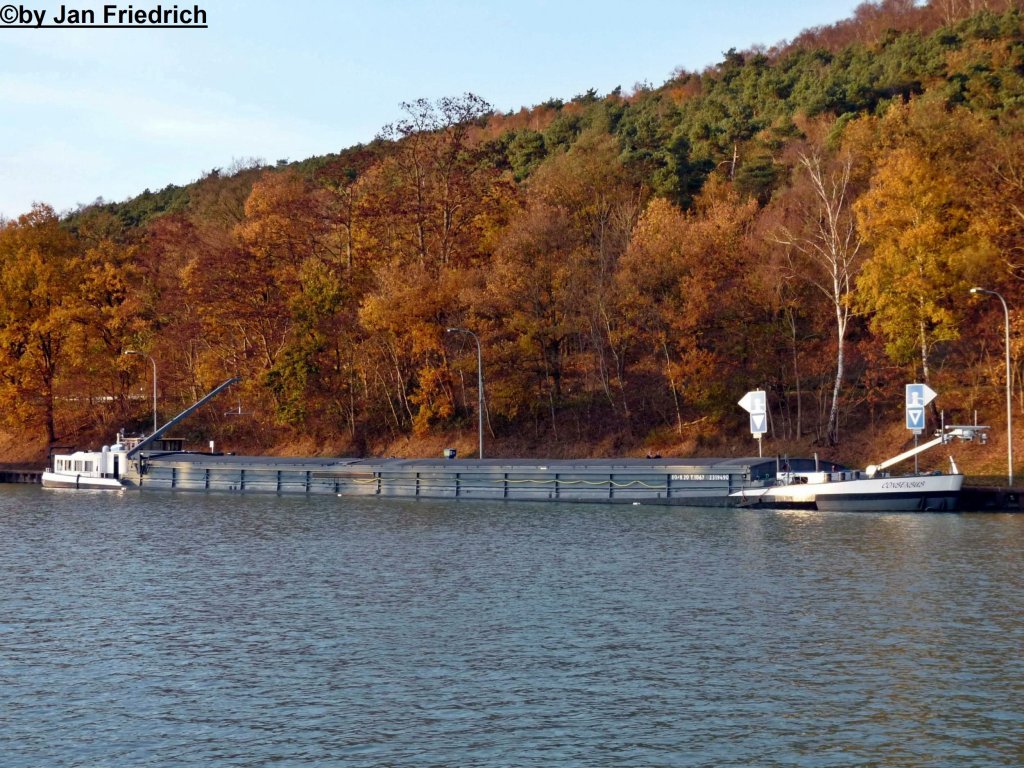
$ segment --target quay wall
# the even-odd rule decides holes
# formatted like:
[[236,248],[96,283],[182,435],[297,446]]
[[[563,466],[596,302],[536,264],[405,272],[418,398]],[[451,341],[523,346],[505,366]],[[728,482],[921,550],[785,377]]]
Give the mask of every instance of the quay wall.
[[0,483],[27,484],[41,484],[42,470],[24,469],[4,469],[0,471]]

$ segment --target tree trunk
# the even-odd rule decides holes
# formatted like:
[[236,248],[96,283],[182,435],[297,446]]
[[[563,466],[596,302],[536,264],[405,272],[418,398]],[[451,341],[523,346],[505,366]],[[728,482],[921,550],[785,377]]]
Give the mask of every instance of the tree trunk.
[[683,430],[683,426],[678,392],[674,376],[671,370],[671,362],[667,344],[663,339],[662,346],[665,355],[666,369],[666,375],[669,381],[676,415],[677,425],[677,434],[682,438]]
[[927,342],[927,337],[925,324],[922,320],[919,324],[921,350],[921,361],[923,381],[926,385],[929,380],[928,349]]
[[794,374],[794,383],[796,391],[796,405],[795,438],[799,440],[802,435],[802,398],[801,381],[799,370],[796,318],[792,308],[787,308],[787,318],[789,322],[791,332],[793,368]]
[[839,409],[839,400],[844,372],[845,356],[845,334],[847,322],[845,309],[837,303],[836,308],[837,330],[837,349],[836,372],[832,395],[831,409],[828,424],[827,438],[830,445],[834,446],[838,444],[839,438],[838,431]]

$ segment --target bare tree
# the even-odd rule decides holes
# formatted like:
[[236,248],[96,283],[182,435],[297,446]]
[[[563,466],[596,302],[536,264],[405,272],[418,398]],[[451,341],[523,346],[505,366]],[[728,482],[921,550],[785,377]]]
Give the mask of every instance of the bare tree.
[[788,248],[792,274],[800,276],[824,295],[834,310],[836,334],[836,369],[827,432],[828,444],[838,444],[839,404],[845,366],[845,341],[851,313],[849,299],[857,267],[861,244],[851,207],[850,192],[851,158],[828,167],[820,154],[800,152],[798,165],[810,185],[810,193],[799,205],[799,227],[794,231],[782,226],[773,239]]

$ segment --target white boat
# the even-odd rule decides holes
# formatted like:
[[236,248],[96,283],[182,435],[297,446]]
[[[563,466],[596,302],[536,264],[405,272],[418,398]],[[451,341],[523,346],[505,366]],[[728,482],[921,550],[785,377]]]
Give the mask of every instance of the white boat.
[[122,441],[112,446],[105,446],[99,451],[80,451],[69,454],[54,455],[52,467],[43,472],[41,480],[43,487],[106,490],[122,490],[124,486],[120,478],[126,463],[126,449]]
[[942,428],[935,439],[881,463],[860,470],[790,472],[784,465],[764,487],[744,489],[731,494],[741,505],[786,509],[810,509],[828,511],[952,511],[957,509],[964,478],[950,456],[951,471],[947,474],[939,473],[892,476],[883,470],[938,445],[948,443],[953,439],[972,440],[979,434],[983,440],[988,426],[951,426]]
[[730,494],[746,505],[785,509],[813,509],[825,511],[951,511],[956,509],[964,477],[960,474],[918,475],[899,477],[884,476],[867,477],[862,471],[843,471],[839,472],[779,472],[774,485],[761,489],[748,489]]

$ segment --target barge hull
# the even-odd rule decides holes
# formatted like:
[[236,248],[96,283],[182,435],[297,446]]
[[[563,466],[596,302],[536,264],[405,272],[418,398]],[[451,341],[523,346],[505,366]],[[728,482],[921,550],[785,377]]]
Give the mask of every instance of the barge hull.
[[753,459],[597,460],[563,461],[511,460],[460,461],[379,459],[295,459],[225,456],[202,454],[168,454],[143,457],[134,473],[124,476],[129,486],[152,490],[213,491],[247,493],[298,494],[401,498],[538,501],[674,505],[722,507],[737,506],[730,494],[748,486],[752,477],[761,482],[775,470],[774,460]]

